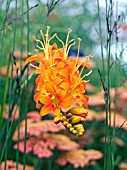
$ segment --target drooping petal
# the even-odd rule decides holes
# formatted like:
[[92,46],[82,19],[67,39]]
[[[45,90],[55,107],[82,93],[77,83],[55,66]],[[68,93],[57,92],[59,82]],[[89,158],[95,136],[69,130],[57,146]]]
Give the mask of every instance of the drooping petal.
[[63,81],[64,80],[59,77],[57,75],[53,82],[56,86],[57,86],[63,82]]
[[69,74],[67,69],[65,68],[61,69],[60,69],[58,73],[60,75],[64,77],[68,77],[68,73]]
[[64,82],[60,84],[59,87],[65,90],[69,90],[70,86],[70,83],[68,82]]
[[46,105],[51,103],[51,99],[49,95],[41,95],[40,99],[39,99],[41,103],[44,103],[42,104]]
[[37,92],[34,96],[34,101],[37,102],[38,102],[38,101],[40,97],[40,92]]
[[55,116],[60,117],[61,117],[60,111],[60,107],[59,109],[58,107],[54,109],[54,112]]
[[49,105],[45,105],[41,108],[40,113],[41,116],[44,116],[53,111],[53,108],[51,104],[47,104]]
[[36,103],[36,108],[39,109],[43,106],[42,105],[38,103]]
[[62,108],[66,108],[70,107],[70,105],[74,103],[75,100],[74,99],[69,93],[66,97],[64,97],[60,103],[60,104]]
[[41,60],[42,56],[43,55],[40,55],[36,54],[32,56],[27,58],[24,64],[25,65],[26,65],[31,62],[34,61],[38,61],[39,62],[40,61],[41,63],[42,58]]
[[45,88],[47,92],[47,93],[56,94],[55,90],[52,84],[52,82],[45,82]]

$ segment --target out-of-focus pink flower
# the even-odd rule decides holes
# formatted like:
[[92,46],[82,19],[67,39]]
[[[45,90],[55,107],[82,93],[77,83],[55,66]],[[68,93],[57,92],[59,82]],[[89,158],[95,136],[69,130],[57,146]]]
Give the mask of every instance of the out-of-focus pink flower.
[[[11,75],[11,68],[10,66],[9,73],[9,77],[12,77],[10,78],[15,79],[17,75],[17,68],[18,70],[18,75],[20,75],[21,71],[20,66],[22,65],[23,68],[24,66],[24,65],[23,61],[21,65],[21,62],[20,61],[16,61],[16,66],[13,67],[13,75]],[[0,75],[5,76],[6,76],[7,72],[7,66],[2,66],[1,68]],[[33,69],[31,66],[29,70],[29,75],[33,73]],[[27,75],[27,71],[26,72],[25,70],[24,75]]]
[[127,170],[127,163],[125,162],[121,162],[119,165],[119,170]]
[[[16,162],[15,162],[11,160],[7,160],[6,163],[6,170],[16,170]],[[5,164],[4,160],[1,164],[0,162],[0,170],[4,170]],[[34,170],[34,167],[26,165],[25,166],[26,170]],[[23,165],[19,163],[18,164],[18,170],[23,170]]]
[[[57,163],[62,166],[66,165],[68,163],[72,164],[75,167],[73,168],[77,168],[81,167],[81,168],[92,165],[94,164],[91,164],[91,161],[93,161],[101,159],[103,155],[100,151],[94,150],[93,149],[89,150],[86,151],[81,149],[76,149],[78,150],[74,150],[67,153],[62,157],[57,160]],[[92,156],[93,153],[93,158]]]
[[[30,138],[32,139],[28,139],[26,142],[26,153],[28,154],[29,152],[33,152],[35,154],[40,158],[48,158],[52,156],[53,154],[51,150],[53,150],[55,148],[56,144],[53,140],[46,138],[48,139],[44,138]],[[18,149],[20,152],[24,152],[24,141],[22,141],[19,143],[19,147],[18,148],[18,144],[14,145],[14,149]]]
[[91,95],[90,96],[88,103],[90,106],[95,106],[104,107],[105,106],[104,93],[105,92],[101,91],[95,94]]
[[[115,126],[116,128],[120,128],[120,127],[124,129],[125,130],[127,130],[127,124],[126,117],[118,113],[116,113],[115,118]],[[111,112],[111,123],[109,120],[109,126],[112,126],[113,128],[114,124],[114,112]],[[121,125],[122,125],[122,126],[121,127]]]
[[47,144],[45,140],[45,142],[40,140],[40,141],[36,143],[33,147],[33,153],[37,155],[39,158],[48,158],[52,156],[54,154],[51,152],[52,151],[48,149],[48,145]]
[[[26,153],[32,152],[38,156],[40,158],[48,158],[52,156],[53,154],[51,150],[55,149],[56,148],[61,151],[68,151],[79,148],[79,144],[73,141],[68,137],[66,135],[58,134],[50,134],[46,133],[39,137],[35,137],[31,138],[26,141]],[[14,145],[14,149],[19,149],[20,152],[24,152],[24,141],[22,141],[19,144],[19,148],[17,143]]]
[[88,83],[87,82],[86,91],[87,92],[88,92],[92,93],[96,91],[96,86],[95,88],[92,84]]
[[41,120],[41,118],[40,114],[36,111],[32,111],[28,113],[27,116],[29,118],[31,118],[35,120],[36,121]]
[[[112,137],[112,142],[113,142],[120,146],[121,147],[125,146],[125,144],[123,140],[119,138],[115,137],[113,139]],[[101,137],[101,142],[105,142],[105,137],[103,137],[102,139]],[[108,138],[106,138],[106,142],[108,142]]]
[[22,56],[22,59],[26,59],[27,57],[27,52],[23,52],[21,55],[21,51],[16,51],[15,50],[14,55],[16,59],[20,59]]
[[90,130],[86,130],[86,131],[79,139],[78,137],[78,142],[80,146],[80,148],[84,148],[84,146],[86,146],[90,145],[94,143],[94,135],[96,134],[95,131],[88,129]]
[[[26,146],[26,153],[28,153],[32,151],[33,147],[33,145],[34,145],[36,141],[33,139],[29,139],[28,141],[27,139]],[[20,152],[24,152],[24,141],[22,141],[19,143],[19,147],[18,144],[14,145],[14,149],[18,149]]]
[[[27,123],[27,137],[40,136],[42,136],[40,135],[46,132],[58,132],[65,129],[65,128],[60,122],[58,125],[54,124],[53,120],[43,120],[43,121],[36,119],[36,121],[32,118],[28,118]],[[20,135],[19,139],[23,140],[22,139],[24,138],[25,132],[25,121],[23,120],[20,124],[20,128],[19,133],[20,131]],[[18,140],[18,128],[17,128],[13,136],[13,140],[15,141]]]
[[[19,107],[16,106],[18,105],[15,105],[10,116],[10,121],[15,120],[17,120],[19,116]],[[4,119],[8,119],[9,107],[10,106],[6,104],[4,107],[3,117]]]
[[85,152],[87,156],[87,158],[89,161],[92,160],[98,160],[102,158],[103,156],[103,155],[100,151],[93,149],[88,149],[90,150],[86,150]]
[[[122,87],[120,87],[116,89],[115,88],[111,88],[110,91],[110,96],[111,106],[111,110],[114,111],[114,109],[119,112],[121,112],[126,105],[127,97],[127,92],[126,88]],[[90,106],[95,106],[104,107],[105,105],[104,95],[104,91],[102,89],[101,91],[97,93],[90,96],[89,101],[90,102],[88,102]],[[117,98],[117,102],[118,103],[114,104],[114,100],[116,96]]]
[[93,120],[100,121],[105,120],[106,116],[107,115],[103,112],[97,112],[93,110],[90,110],[89,108],[89,113],[86,119],[86,121],[95,121]]
[[66,135],[58,134],[47,134],[47,138],[48,138],[56,143],[56,148],[61,151],[68,151],[73,150],[79,148],[79,144],[74,141],[73,141],[68,137]]

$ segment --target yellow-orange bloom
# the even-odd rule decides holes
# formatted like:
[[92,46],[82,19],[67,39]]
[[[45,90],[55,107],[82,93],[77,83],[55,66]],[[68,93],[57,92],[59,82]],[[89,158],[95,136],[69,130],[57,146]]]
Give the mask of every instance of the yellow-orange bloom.
[[[37,50],[35,50],[35,55],[32,56],[26,59],[25,64],[31,63],[31,66],[35,67],[35,73],[39,75],[38,76],[36,80],[37,91],[34,97],[34,99],[36,103],[36,107],[41,109],[40,112],[41,116],[45,115],[51,112],[54,112],[55,116],[57,116],[57,120],[61,121],[65,124],[66,124],[63,120],[63,115],[61,109],[69,108],[74,102],[78,103],[80,107],[84,107],[87,108],[88,106],[88,97],[84,95],[86,87],[86,83],[83,79],[91,73],[91,71],[83,76],[81,76],[85,68],[90,69],[89,65],[87,64],[92,56],[92,55],[87,56],[80,59],[78,58],[79,54],[80,43],[81,39],[78,39],[78,53],[76,58],[68,57],[69,50],[71,46],[75,44],[75,43],[74,39],[70,40],[69,39],[69,34],[70,34],[72,30],[68,28],[68,32],[65,45],[64,42],[55,34],[49,38],[49,31],[50,27],[47,27],[47,31],[44,35],[41,30],[41,33],[43,41],[43,42],[35,38],[35,40],[38,44],[37,47],[42,51],[41,53]],[[61,42],[62,46],[62,48],[58,48],[57,44],[50,45],[50,41],[55,38],[56,38]],[[34,65],[30,62],[36,62],[40,64],[37,66]],[[82,66],[81,71],[79,71],[80,66]],[[70,128],[71,128],[71,125],[66,126]],[[74,130],[73,133],[77,133]],[[84,118],[82,118],[82,123]]]

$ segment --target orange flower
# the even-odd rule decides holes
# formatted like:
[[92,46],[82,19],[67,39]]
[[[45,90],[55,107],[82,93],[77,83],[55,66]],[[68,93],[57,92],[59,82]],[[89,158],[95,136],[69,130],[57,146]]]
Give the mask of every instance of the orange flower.
[[56,116],[61,116],[60,111],[61,108],[68,108],[74,101],[74,100],[70,94],[64,90],[62,91],[60,91],[53,95],[53,92],[51,95],[51,93],[48,95],[49,94],[43,95],[40,97],[40,102],[44,104],[43,108],[42,106],[40,113],[42,117],[43,116],[52,111],[54,112]]
[[[37,62],[40,64],[37,66],[31,64],[35,69],[35,73],[39,75],[38,76],[36,80],[37,91],[34,97],[35,103],[36,101],[36,106],[37,108],[41,108],[40,112],[41,116],[45,115],[53,111],[56,117],[57,115],[57,119],[62,121],[63,116],[61,112],[61,109],[69,108],[74,102],[78,103],[80,107],[88,107],[88,97],[84,95],[86,87],[86,83],[83,79],[91,73],[91,71],[83,76],[81,76],[85,68],[90,69],[90,68],[87,63],[93,55],[86,56],[81,59],[78,59],[81,39],[78,39],[78,53],[76,58],[68,57],[68,53],[71,46],[75,44],[75,43],[74,39],[73,39],[69,41],[69,34],[70,34],[72,30],[68,28],[68,32],[67,36],[65,45],[64,43],[55,33],[50,39],[48,34],[49,32],[50,27],[47,27],[47,31],[46,34],[41,33],[43,40],[43,42],[35,38],[35,40],[38,44],[37,46],[41,51],[42,49],[42,53],[39,53],[38,50],[34,50],[36,54],[26,59],[25,64],[25,65],[31,62]],[[61,42],[62,46],[62,48],[58,48],[57,44],[50,45],[50,41],[55,38],[56,38]],[[82,65],[81,71],[79,73],[79,69]]]

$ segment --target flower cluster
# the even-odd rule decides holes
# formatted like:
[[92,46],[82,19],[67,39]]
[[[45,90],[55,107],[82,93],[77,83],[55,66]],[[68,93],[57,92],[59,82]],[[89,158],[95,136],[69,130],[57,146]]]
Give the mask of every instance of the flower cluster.
[[[57,127],[54,123],[53,120],[45,120],[41,121],[41,117],[38,112],[34,111],[33,112],[29,112],[27,115],[27,130],[26,135],[28,138],[35,137],[39,137],[44,133],[49,133],[47,132],[54,133],[55,133],[65,129],[62,124],[58,124]],[[25,120],[21,121],[20,125],[20,129],[18,129],[18,126],[16,129],[13,136],[13,140],[16,141],[17,141],[19,137],[20,140],[23,140],[25,136]]]
[[95,165],[97,160],[101,159],[103,156],[103,155],[100,151],[92,149],[87,150],[77,149],[75,150],[73,150],[67,153],[57,160],[57,163],[62,166],[64,166],[68,163],[73,165],[75,169],[76,168],[80,168],[81,166],[81,168],[86,167],[91,165]]
[[[79,55],[80,43],[81,39],[78,39],[78,53],[76,58],[70,57],[69,59],[68,55],[70,47],[75,44],[75,39],[69,40],[69,35],[72,30],[68,28],[68,32],[65,44],[56,34],[49,38],[49,31],[50,27],[48,25],[46,35],[41,31],[43,42],[40,40],[35,38],[37,44],[38,49],[42,50],[41,54],[36,48],[35,52],[36,54],[26,59],[25,65],[31,62],[38,62],[40,65],[36,66],[31,63],[31,64],[35,69],[35,73],[39,75],[36,80],[37,91],[34,97],[34,101],[36,102],[36,107],[40,109],[40,115],[43,116],[51,112],[52,112],[56,115],[54,121],[57,125],[57,123],[62,122],[66,128],[68,128],[73,134],[82,135],[84,131],[84,126],[83,128],[82,122],[84,122],[87,115],[88,97],[84,95],[86,87],[86,83],[83,79],[87,76],[92,72],[89,67],[88,62],[93,55],[86,56],[79,59]],[[70,108],[73,103],[77,103],[78,107],[72,108],[66,112],[73,115],[68,119],[66,115],[62,110],[63,109]],[[57,44],[50,45],[50,41],[55,38],[62,44],[62,48],[58,48]],[[85,67],[90,70],[88,73],[82,76]],[[82,67],[79,72],[79,68]],[[77,123],[81,123],[78,126]]]
[[[45,133],[39,137],[32,137],[27,140],[26,141],[26,154],[30,153],[31,152],[36,155],[39,157],[37,158],[51,158],[49,157],[53,156],[53,152],[52,152],[55,148],[59,150],[60,151],[69,151],[80,148],[79,147],[79,144],[74,141],[73,141],[68,137],[66,135],[58,134],[53,134]],[[24,152],[24,145],[25,145],[24,141],[20,141],[19,144],[15,144],[14,147],[14,149],[18,149],[20,152]]]
[[[14,170],[18,169],[19,170],[23,170],[24,168],[24,166],[21,164],[19,162],[17,166],[17,163],[12,160],[6,160],[6,169],[5,166],[5,161],[1,162],[0,165],[0,170],[5,170],[3,169],[10,170]],[[27,165],[25,165],[25,167],[27,170],[34,170],[34,167]]]

